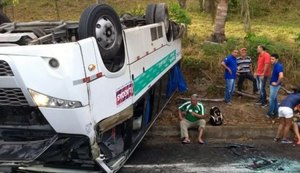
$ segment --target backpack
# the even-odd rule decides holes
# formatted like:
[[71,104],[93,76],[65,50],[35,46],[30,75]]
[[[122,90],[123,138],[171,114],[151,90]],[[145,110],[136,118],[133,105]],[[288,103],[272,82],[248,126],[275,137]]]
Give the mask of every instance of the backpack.
[[213,106],[210,110],[210,118],[209,120],[210,124],[215,126],[222,125],[223,121],[223,116],[219,108],[214,106],[214,108]]

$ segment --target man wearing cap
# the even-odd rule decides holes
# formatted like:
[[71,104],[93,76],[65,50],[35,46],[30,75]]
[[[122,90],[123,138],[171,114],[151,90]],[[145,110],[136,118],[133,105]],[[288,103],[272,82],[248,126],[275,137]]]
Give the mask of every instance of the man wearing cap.
[[241,48],[240,51],[240,57],[237,58],[238,72],[237,70],[238,80],[238,91],[242,91],[243,85],[244,80],[247,79],[251,81],[253,86],[253,94],[257,92],[258,91],[255,78],[254,77],[252,71],[252,61],[250,57],[248,56],[247,55],[247,49],[245,48]]
[[196,93],[191,96],[191,101],[188,101],[183,104],[178,108],[178,112],[179,116],[181,133],[182,143],[184,144],[188,144],[191,142],[189,136],[188,132],[188,128],[193,127],[198,127],[199,134],[198,135],[198,143],[200,144],[204,144],[204,139],[203,141],[202,137],[206,123],[205,117],[206,119],[207,117],[205,114],[204,106],[200,103],[198,102]]

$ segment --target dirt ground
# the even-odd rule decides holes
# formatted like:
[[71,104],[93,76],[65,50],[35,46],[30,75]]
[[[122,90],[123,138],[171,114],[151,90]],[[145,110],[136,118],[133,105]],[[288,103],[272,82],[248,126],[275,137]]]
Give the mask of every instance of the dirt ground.
[[[223,101],[215,102],[201,101],[205,107],[205,111],[208,115],[211,107],[215,106],[219,107],[224,117],[224,121],[223,125],[234,126],[278,126],[278,118],[270,119],[266,117],[268,107],[263,108],[255,103],[258,99],[248,98],[244,96],[240,99],[236,93],[233,98],[233,105],[231,106],[226,105]],[[191,75],[185,75],[191,73],[184,72],[189,89],[187,93],[175,93],[172,99],[163,111],[161,116],[157,120],[157,125],[178,125],[179,122],[178,117],[177,109],[181,104],[185,102],[182,98],[189,98],[191,94],[195,93],[198,94],[199,98],[206,99],[206,98],[215,99],[223,99],[224,89],[215,88],[213,83],[206,79],[201,77],[197,78]],[[250,93],[252,89],[251,84],[248,80],[245,84],[245,92]],[[279,101],[283,99],[286,94],[282,91],[280,90],[278,98]],[[269,92],[268,87],[265,91]]]
[[[272,126],[277,125],[277,119],[270,119],[265,116],[267,111],[267,107],[263,108],[255,104],[256,100],[243,98],[234,97],[232,106],[225,105],[223,102],[202,102],[205,108],[205,112],[208,114],[211,107],[215,106],[219,107],[224,117],[224,121],[223,125],[238,126]],[[182,94],[176,93],[170,103],[166,106],[161,115],[158,119],[156,123],[159,125],[178,125],[179,119],[178,121],[178,117],[177,108],[184,102],[181,98],[189,98]]]

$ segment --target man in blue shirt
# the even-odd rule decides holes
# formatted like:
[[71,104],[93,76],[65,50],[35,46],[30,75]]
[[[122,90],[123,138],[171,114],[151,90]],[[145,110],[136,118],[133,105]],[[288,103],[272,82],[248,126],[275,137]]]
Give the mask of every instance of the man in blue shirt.
[[235,87],[235,82],[237,70],[237,62],[236,58],[239,52],[236,48],[235,50],[233,50],[231,54],[226,57],[222,62],[221,64],[224,68],[225,69],[224,76],[226,82],[225,93],[225,98],[224,96],[225,102],[226,104],[231,106],[232,104],[231,102]]
[[269,105],[269,109],[267,115],[267,117],[271,117],[274,118],[278,113],[278,106],[277,97],[279,89],[280,89],[282,80],[284,76],[283,71],[283,65],[278,62],[278,58],[279,58],[278,54],[272,54],[271,57],[271,63],[273,66],[273,70],[270,81],[270,88]]

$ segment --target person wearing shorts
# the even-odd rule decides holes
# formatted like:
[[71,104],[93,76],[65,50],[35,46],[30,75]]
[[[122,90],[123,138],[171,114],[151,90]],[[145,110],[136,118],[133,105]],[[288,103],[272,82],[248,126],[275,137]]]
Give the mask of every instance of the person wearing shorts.
[[185,144],[189,144],[190,142],[188,131],[188,128],[193,127],[198,127],[199,134],[198,137],[198,141],[200,144],[204,144],[202,137],[206,123],[206,121],[207,115],[205,115],[204,106],[200,103],[198,102],[196,93],[191,96],[191,101],[186,102],[179,107],[179,111],[178,112],[179,116],[181,133],[182,143]]
[[288,133],[290,129],[292,124],[293,112],[294,108],[299,104],[300,104],[300,92],[295,92],[295,93],[288,95],[281,103],[278,110],[278,115],[280,120],[280,124],[279,124],[276,136],[274,139],[274,141],[279,141],[281,138],[281,143],[294,143],[290,140],[288,140]]
[[295,135],[295,140],[298,142],[295,144],[300,145],[300,135],[299,131],[300,123],[300,104],[298,104],[294,109],[294,113],[292,127],[293,131]]

